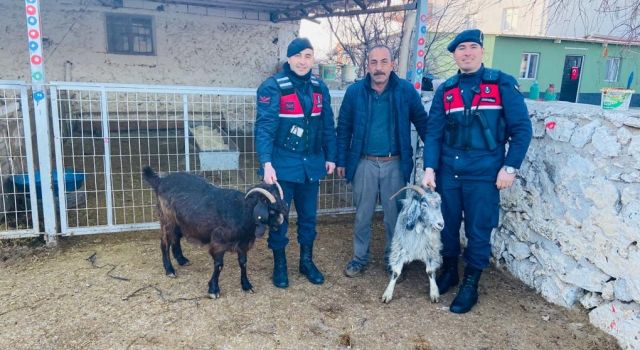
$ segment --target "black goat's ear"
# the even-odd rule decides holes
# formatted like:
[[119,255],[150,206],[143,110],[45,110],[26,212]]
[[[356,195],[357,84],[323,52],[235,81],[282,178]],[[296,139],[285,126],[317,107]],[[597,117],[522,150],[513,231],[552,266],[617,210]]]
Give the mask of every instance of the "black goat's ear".
[[266,231],[268,226],[260,223],[255,226],[255,236],[259,238],[263,236],[264,235]]

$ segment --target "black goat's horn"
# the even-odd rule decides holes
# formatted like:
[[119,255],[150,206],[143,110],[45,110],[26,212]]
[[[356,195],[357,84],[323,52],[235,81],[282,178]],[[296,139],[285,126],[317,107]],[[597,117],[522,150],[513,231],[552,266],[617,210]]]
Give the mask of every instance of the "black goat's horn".
[[409,185],[404,187],[390,197],[390,200],[397,196],[399,194],[403,191],[409,189],[411,189],[417,192],[421,195],[423,196],[427,194],[426,193],[424,189],[419,186],[415,185]]
[[279,191],[280,197],[283,201],[284,200],[284,196],[283,191],[281,187],[277,181],[274,181],[274,182],[277,187]]
[[275,198],[271,193],[264,189],[259,187],[257,187],[250,190],[246,193],[245,198],[246,198],[252,193],[257,192],[262,194],[273,204],[277,203]]

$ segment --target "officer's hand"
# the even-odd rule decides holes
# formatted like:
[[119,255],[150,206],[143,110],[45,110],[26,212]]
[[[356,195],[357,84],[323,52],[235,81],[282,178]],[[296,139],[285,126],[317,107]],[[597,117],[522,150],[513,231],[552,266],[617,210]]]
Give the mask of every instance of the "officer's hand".
[[422,179],[422,187],[426,188],[428,187],[434,190],[436,186],[435,181],[435,173],[433,168],[426,168]]
[[331,162],[327,161],[326,163],[325,161],[325,166],[327,174],[331,175],[332,174],[333,174],[335,167],[336,167],[334,162]]
[[503,167],[499,172],[497,178],[496,185],[499,190],[510,188],[512,186],[516,176],[516,174],[508,174]]
[[264,175],[263,180],[265,183],[270,185],[275,183],[277,180],[275,169],[272,167],[271,162],[268,162],[264,164]]
[[337,167],[336,170],[338,176],[342,178],[346,177],[345,176],[345,167]]

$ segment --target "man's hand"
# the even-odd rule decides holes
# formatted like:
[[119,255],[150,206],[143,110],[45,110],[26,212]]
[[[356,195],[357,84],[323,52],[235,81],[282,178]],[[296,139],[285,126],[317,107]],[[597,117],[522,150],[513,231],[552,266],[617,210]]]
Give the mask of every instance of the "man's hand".
[[346,177],[345,176],[345,167],[337,167],[336,170],[338,176],[342,178]]
[[263,181],[267,184],[271,185],[275,183],[277,181],[276,172],[274,168],[272,167],[271,162],[266,162],[264,165],[264,174]]
[[326,161],[325,164],[326,171],[329,175],[333,174],[335,167],[336,167],[334,162],[332,162]]
[[422,179],[422,187],[426,188],[428,187],[432,189],[433,190],[435,190],[436,185],[435,180],[435,173],[433,168],[426,168]]
[[496,185],[499,190],[510,188],[512,186],[516,176],[516,174],[511,174],[507,173],[505,169],[501,168],[498,174],[496,182]]

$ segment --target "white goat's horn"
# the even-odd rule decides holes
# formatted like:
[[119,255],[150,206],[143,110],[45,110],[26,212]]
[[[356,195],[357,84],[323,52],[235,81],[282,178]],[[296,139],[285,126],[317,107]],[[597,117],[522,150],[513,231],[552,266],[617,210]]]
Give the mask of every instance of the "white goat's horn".
[[421,195],[424,196],[426,193],[424,189],[416,185],[409,185],[404,187],[390,197],[390,201],[391,200],[403,191],[409,189],[411,189],[417,192]]
[[281,187],[277,181],[274,181],[274,182],[277,187],[279,191],[280,197],[283,201],[284,200],[284,196],[283,191]]
[[250,190],[249,190],[245,196],[246,199],[251,193],[256,192],[263,194],[272,204],[276,204],[276,200],[274,196],[266,190],[262,188],[257,187]]

